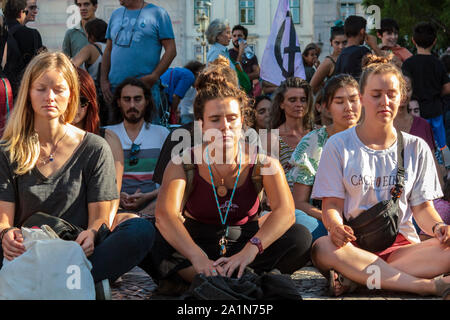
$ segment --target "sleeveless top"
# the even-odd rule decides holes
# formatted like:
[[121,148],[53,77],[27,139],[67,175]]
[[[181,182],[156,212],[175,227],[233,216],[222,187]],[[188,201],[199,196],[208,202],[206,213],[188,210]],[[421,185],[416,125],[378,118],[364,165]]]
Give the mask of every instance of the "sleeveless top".
[[98,76],[99,66],[102,60],[102,55],[105,49],[106,45],[106,43],[97,42],[94,44],[92,44],[96,47],[100,54],[97,59],[94,63],[90,65],[86,63],[86,68],[89,74],[90,74],[94,81],[96,81]]
[[325,79],[324,84],[327,81],[335,74],[335,70],[336,62],[331,56],[326,56],[326,58],[330,58],[329,59],[333,64],[333,71],[330,76],[328,73]]
[[[194,218],[201,223],[217,225],[221,225],[221,221],[214,194],[211,183],[200,176],[197,164],[195,166],[192,191],[187,201],[184,209]],[[231,225],[242,225],[246,223],[259,213],[260,204],[258,196],[251,178],[254,167],[254,163],[249,165],[249,172],[244,182],[241,186],[236,188],[233,200],[227,217],[226,224]],[[229,188],[227,193],[224,198],[217,195],[222,215],[224,219],[231,195],[233,190]]]

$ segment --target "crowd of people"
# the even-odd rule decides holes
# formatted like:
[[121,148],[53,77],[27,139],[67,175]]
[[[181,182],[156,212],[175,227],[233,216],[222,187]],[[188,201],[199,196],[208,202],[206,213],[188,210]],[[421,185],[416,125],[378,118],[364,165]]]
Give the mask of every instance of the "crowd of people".
[[[80,24],[66,31],[61,52],[48,52],[38,31],[25,25],[38,15],[37,0],[3,0],[0,42],[2,80],[0,94],[1,130],[0,155],[0,274],[4,259],[10,262],[26,252],[21,228],[31,223],[47,224],[52,218],[78,229],[75,238],[94,267],[90,270],[99,293],[135,266],[141,267],[163,288],[186,288],[199,273],[209,277],[242,277],[249,267],[257,273],[277,271],[290,275],[311,262],[328,279],[331,295],[342,295],[368,283],[368,269],[375,266],[380,270],[379,288],[450,298],[450,225],[450,51],[439,58],[432,53],[437,38],[435,26],[425,21],[415,26],[412,40],[418,53],[414,54],[397,44],[399,28],[395,19],[383,19],[376,37],[365,32],[367,21],[358,15],[336,22],[330,31],[331,54],[319,61],[321,47],[311,42],[301,51],[306,78],[290,77],[277,86],[261,79],[259,61],[247,44],[248,30],[239,24],[231,28],[227,21],[213,20],[206,31],[209,48],[206,65],[193,60],[181,67],[170,67],[176,55],[175,37],[167,10],[141,0],[123,0],[107,22],[96,17],[97,0],[74,0],[81,14]],[[249,130],[260,134],[256,140],[246,134]]]

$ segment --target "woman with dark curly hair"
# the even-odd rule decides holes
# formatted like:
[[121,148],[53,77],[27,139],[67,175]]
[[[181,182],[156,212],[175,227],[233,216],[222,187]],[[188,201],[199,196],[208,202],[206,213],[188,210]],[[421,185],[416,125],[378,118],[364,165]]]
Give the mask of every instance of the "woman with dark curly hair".
[[[194,113],[196,120],[200,122],[204,142],[191,148],[180,158],[173,158],[165,171],[156,209],[156,225],[159,232],[155,250],[151,254],[152,265],[157,271],[151,275],[158,279],[166,279],[177,274],[190,283],[196,274],[202,273],[207,276],[219,275],[230,277],[235,274],[240,278],[248,265],[258,273],[276,268],[282,272],[291,274],[306,264],[309,259],[309,249],[312,237],[305,227],[294,224],[294,203],[290,194],[284,173],[278,160],[267,156],[260,168],[263,186],[271,203],[272,212],[261,219],[258,192],[252,182],[252,174],[255,167],[255,154],[242,136],[244,110],[248,103],[246,94],[241,90],[223,74],[230,71],[229,66],[208,66],[199,76],[196,83],[197,94],[194,104]],[[193,163],[193,185],[187,185],[187,174],[182,164]],[[182,199],[187,189],[191,189],[184,205]],[[179,218],[180,209],[184,219]]]

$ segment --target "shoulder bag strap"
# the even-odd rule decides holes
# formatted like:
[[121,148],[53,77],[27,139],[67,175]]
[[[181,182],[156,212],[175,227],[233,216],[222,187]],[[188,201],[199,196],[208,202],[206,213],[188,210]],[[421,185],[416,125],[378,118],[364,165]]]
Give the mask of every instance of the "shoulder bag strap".
[[396,184],[394,188],[392,188],[391,193],[393,200],[397,199],[401,196],[405,184],[404,179],[405,175],[404,160],[404,142],[402,132],[396,129],[397,133],[397,166],[398,166],[396,178]]

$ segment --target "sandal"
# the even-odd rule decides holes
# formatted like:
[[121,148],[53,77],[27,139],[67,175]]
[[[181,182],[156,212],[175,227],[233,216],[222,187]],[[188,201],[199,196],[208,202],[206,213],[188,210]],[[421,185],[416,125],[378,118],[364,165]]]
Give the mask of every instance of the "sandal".
[[443,278],[447,276],[443,275],[441,275],[441,276],[434,278],[434,280],[436,288],[436,294],[437,296],[441,296],[443,300],[450,300],[450,283],[445,282],[444,283]]
[[[336,271],[332,269],[329,272],[329,295],[332,296],[338,296],[345,293],[351,293],[355,291],[360,285],[357,283],[349,279],[344,277],[343,275]],[[343,292],[339,294],[336,293],[337,288],[336,287],[336,280],[340,284],[343,289]],[[334,276],[337,275],[337,277]]]

